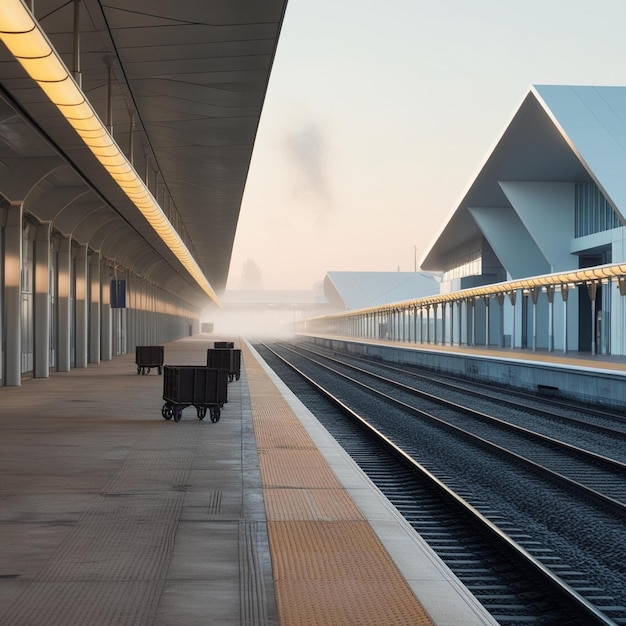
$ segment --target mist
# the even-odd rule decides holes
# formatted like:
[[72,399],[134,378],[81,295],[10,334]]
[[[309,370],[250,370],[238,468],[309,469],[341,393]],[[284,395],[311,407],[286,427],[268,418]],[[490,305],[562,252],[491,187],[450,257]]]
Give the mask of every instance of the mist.
[[268,310],[264,308],[252,308],[241,310],[212,309],[203,315],[202,321],[213,323],[213,331],[215,335],[274,338],[286,337],[293,334],[289,324],[297,319],[294,311],[280,310]]
[[327,174],[328,152],[328,143],[323,127],[314,120],[310,120],[296,130],[292,130],[284,137],[283,146],[285,150],[285,158],[294,171],[293,193],[294,199],[301,201],[313,201],[323,213],[331,211],[333,206],[332,195]]

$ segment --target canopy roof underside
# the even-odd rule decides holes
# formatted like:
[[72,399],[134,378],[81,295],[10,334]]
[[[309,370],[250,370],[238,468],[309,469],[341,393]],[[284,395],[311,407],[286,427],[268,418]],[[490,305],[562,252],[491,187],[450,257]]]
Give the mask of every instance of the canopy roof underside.
[[[217,294],[225,288],[241,203],[257,131],[286,6],[286,0],[184,0],[106,0],[84,0],[80,2],[79,56],[74,35],[75,3],[62,0],[36,0],[34,16],[71,73],[79,71],[82,90],[104,124],[111,127],[114,140],[145,182]],[[65,119],[4,47],[0,45],[0,191],[8,201],[20,201],[17,188],[2,178],[2,172],[42,169],[30,190],[30,202],[25,208],[38,219],[50,221],[49,203],[36,201],[54,192],[57,196],[65,190],[67,198],[54,215],[53,227],[112,258],[166,285],[187,301],[200,305],[208,302],[205,294],[88,149]],[[84,224],[88,214],[91,228]]]

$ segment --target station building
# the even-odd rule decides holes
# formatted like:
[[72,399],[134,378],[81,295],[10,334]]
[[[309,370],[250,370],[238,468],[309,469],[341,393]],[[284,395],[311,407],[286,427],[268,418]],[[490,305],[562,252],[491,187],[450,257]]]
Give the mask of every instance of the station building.
[[410,342],[590,353],[622,356],[626,354],[626,334],[623,330],[626,319],[626,252],[624,223],[626,219],[626,87],[533,86],[419,263],[422,270],[441,274],[441,288],[438,295],[422,297],[416,293],[413,298],[295,323],[296,332],[338,334]]
[[431,296],[439,293],[439,287],[438,276],[427,272],[418,271],[414,272],[329,271],[324,278],[323,289],[326,298],[335,311],[347,311],[372,307],[423,296]]
[[[623,263],[626,259],[625,233],[626,205],[626,87],[561,86],[533,86],[422,259],[422,269],[443,271],[442,294],[498,283]],[[483,323],[488,305],[480,297],[473,306],[475,343],[498,343],[498,337],[503,334],[505,345],[622,355],[626,354],[625,305],[620,269],[593,280],[554,281],[552,286],[540,288],[528,282],[528,289],[502,289],[499,295],[511,295],[512,307],[503,307],[502,317],[493,316],[489,326]],[[484,338],[488,327],[493,336]],[[558,306],[565,298],[568,306]]]

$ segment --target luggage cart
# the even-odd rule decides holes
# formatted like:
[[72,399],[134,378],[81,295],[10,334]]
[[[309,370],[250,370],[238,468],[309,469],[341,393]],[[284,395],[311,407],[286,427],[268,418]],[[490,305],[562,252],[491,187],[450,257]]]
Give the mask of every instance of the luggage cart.
[[234,348],[234,342],[224,341],[214,341],[214,348]]
[[155,346],[136,346],[136,358],[135,362],[137,366],[137,374],[148,375],[152,367],[158,369],[158,374],[161,375],[164,361],[164,347],[157,345]]
[[163,398],[165,402],[162,408],[162,417],[167,420],[174,419],[175,422],[179,422],[182,416],[182,411],[189,406],[195,406],[199,420],[203,420],[209,411],[211,422],[219,422],[223,405],[227,402],[228,370],[201,366],[192,366],[188,365],[178,366],[164,365]]
[[207,351],[207,366],[210,367],[227,369],[229,373],[229,382],[240,379],[241,363],[241,350],[232,348],[209,348]]

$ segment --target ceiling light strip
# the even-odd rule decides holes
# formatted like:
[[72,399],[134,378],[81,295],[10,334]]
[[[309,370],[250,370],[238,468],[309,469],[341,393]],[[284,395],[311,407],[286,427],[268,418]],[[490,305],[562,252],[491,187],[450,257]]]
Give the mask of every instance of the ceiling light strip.
[[171,224],[149,190],[118,146],[77,84],[22,0],[0,0],[0,38],[12,54],[58,109],[98,160],[198,284],[217,305],[221,306],[216,294],[178,233]]

